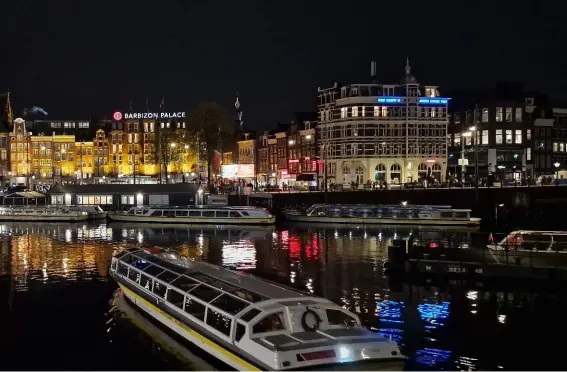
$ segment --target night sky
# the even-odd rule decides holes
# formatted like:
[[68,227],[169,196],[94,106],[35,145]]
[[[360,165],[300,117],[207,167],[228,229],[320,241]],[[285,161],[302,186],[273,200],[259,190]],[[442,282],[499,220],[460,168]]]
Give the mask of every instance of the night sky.
[[421,83],[441,85],[441,93],[457,88],[487,86],[496,81],[524,81],[528,88],[564,98],[567,94],[567,1],[350,1],[314,0],[266,1],[101,0],[95,1],[60,0],[2,1],[0,8],[0,38],[3,47],[0,53],[0,91],[10,90],[16,115],[33,104],[44,108],[52,119],[77,119],[110,116],[113,110],[126,110],[132,99],[136,110],[144,110],[147,95],[151,109],[157,110],[161,97],[165,97],[166,110],[192,109],[200,100],[212,100],[231,110],[238,90],[244,113],[244,125],[252,129],[274,128],[277,122],[291,120],[294,111],[316,111],[317,86],[328,87],[335,81],[346,83],[370,83],[370,60],[377,60],[378,83],[398,83],[404,72],[405,57],[409,56],[413,73]]

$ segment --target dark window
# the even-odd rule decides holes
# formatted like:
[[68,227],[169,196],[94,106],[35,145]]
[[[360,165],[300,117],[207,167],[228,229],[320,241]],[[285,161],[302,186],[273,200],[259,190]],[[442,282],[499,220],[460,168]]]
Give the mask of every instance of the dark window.
[[139,258],[133,255],[129,254],[124,256],[120,259],[120,261],[131,264],[132,263],[137,260]]
[[[249,213],[244,211],[241,211],[240,214],[243,216],[249,216]],[[230,212],[233,213],[237,213],[239,212]]]
[[238,341],[242,338],[245,333],[245,326],[239,323],[237,323],[235,338],[236,341]]
[[237,289],[237,290],[230,292],[233,294],[250,302],[257,302],[262,301],[268,299],[265,297],[257,294],[243,289]]
[[158,276],[157,277],[162,281],[168,283],[172,282],[172,281],[178,277],[179,277],[179,274],[166,270]]
[[152,290],[152,278],[146,275],[142,274],[140,280],[140,285],[146,289],[150,291]]
[[225,294],[214,300],[211,304],[220,309],[226,312],[234,315],[246,308],[248,304],[233,297]]
[[356,319],[350,316],[339,310],[337,310],[327,309],[326,312],[329,324],[332,325],[346,325],[348,326],[357,324]]
[[144,269],[144,272],[150,274],[148,275],[156,276],[163,272],[164,270],[163,268],[153,265],[151,265]]
[[133,281],[137,283],[139,282],[140,277],[140,273],[136,270],[131,268],[129,272],[128,278]]
[[209,284],[217,288],[219,288],[228,292],[233,292],[239,288],[237,287],[222,281],[215,280]]
[[265,316],[264,318],[253,327],[253,333],[260,333],[281,330],[285,329],[285,324],[283,320],[283,312],[279,312],[281,313],[276,313]]
[[209,302],[221,294],[222,293],[208,286],[201,284],[189,293],[194,296],[206,302]]
[[115,258],[119,259],[123,256],[129,253],[127,252],[129,251],[124,250],[115,255]]
[[140,270],[144,270],[146,268],[151,265],[151,263],[145,260],[141,259],[137,259],[137,260],[130,264]]
[[157,281],[155,281],[153,291],[154,293],[163,298],[165,298],[166,291],[167,289],[167,285],[164,284]]
[[205,283],[211,283],[215,281],[214,279],[204,274],[196,273],[192,275],[190,275],[194,278]]
[[160,210],[154,210],[150,216],[159,217],[163,216],[162,215],[162,211]]
[[222,218],[226,218],[229,217],[229,212],[227,211],[217,211],[216,213],[216,217]]
[[[230,217],[234,218],[238,218],[241,217],[240,213],[238,212],[231,211],[230,213]],[[244,213],[242,214],[246,213],[247,216],[248,214],[248,212],[241,212]]]
[[462,219],[468,219],[469,217],[469,216],[468,212],[455,212],[455,218]]
[[184,311],[202,321],[204,321],[205,313],[206,306],[196,301],[189,298],[186,298],[185,307]]
[[182,275],[171,283],[171,285],[172,285],[183,291],[188,291],[194,287],[199,283],[187,277]]
[[207,319],[206,323],[217,330],[224,334],[228,336],[230,335],[230,331],[232,320],[225,315],[208,308],[207,311]]
[[453,211],[441,211],[440,214],[441,217],[444,218],[448,218],[452,219],[453,217]]
[[128,266],[127,268],[126,264],[120,262],[118,265],[118,269],[117,272],[122,275],[126,276],[128,272]]
[[181,309],[183,308],[184,296],[183,294],[177,291],[170,288],[167,292],[167,301],[174,305],[175,306]]
[[202,216],[205,217],[215,217],[215,211],[202,211]]
[[174,217],[175,215],[175,211],[173,210],[164,210],[163,212],[163,216],[166,217]]
[[184,217],[188,216],[188,211],[176,211],[176,217]]
[[241,317],[242,320],[248,322],[250,321],[258,315],[261,311],[255,308],[252,308]]
[[191,210],[193,211],[189,211],[189,216],[192,217],[201,217],[201,211],[195,211]]

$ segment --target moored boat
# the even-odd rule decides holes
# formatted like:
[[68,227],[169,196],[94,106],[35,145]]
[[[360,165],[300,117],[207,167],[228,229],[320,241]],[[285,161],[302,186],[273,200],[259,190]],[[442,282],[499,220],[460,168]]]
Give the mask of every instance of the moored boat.
[[499,251],[531,252],[552,253],[567,253],[567,231],[550,231],[528,230],[511,231],[509,234],[498,243],[488,244],[487,247],[492,250]]
[[115,221],[132,222],[173,223],[174,224],[196,224],[239,225],[243,224],[256,225],[275,224],[275,218],[267,209],[254,207],[240,206],[231,207],[215,206],[140,206],[138,207],[132,207],[128,210],[123,212],[108,212],[108,218]]
[[184,339],[238,370],[279,370],[316,369],[326,370],[383,369],[399,370],[403,368],[405,358],[401,353],[396,343],[364,328],[356,315],[326,299],[308,295],[270,283],[250,275],[236,272],[202,262],[193,261],[169,251],[154,248],[145,250],[136,248],[121,252],[112,259],[110,273],[119,284],[127,298],[144,312]]
[[416,224],[423,225],[476,226],[480,225],[480,218],[470,217],[471,209],[456,209],[449,206],[421,205],[408,205],[404,204],[392,205],[341,204],[314,204],[305,211],[293,210],[284,211],[285,218],[291,221],[300,222],[333,223],[368,224],[394,224],[401,225]]
[[77,205],[75,206],[68,206],[68,208],[72,211],[87,212],[88,218],[90,220],[105,219],[107,215],[107,211],[106,213],[100,206],[96,205]]
[[0,208],[0,221],[31,221],[44,222],[55,221],[78,222],[87,220],[88,216],[88,213],[83,211],[74,211],[65,206],[60,207],[54,206],[4,206]]

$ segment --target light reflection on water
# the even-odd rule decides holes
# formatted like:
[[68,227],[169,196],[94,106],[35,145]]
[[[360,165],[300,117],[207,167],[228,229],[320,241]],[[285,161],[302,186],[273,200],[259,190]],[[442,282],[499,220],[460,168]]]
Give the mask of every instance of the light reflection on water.
[[[107,276],[111,255],[117,250],[140,244],[146,244],[171,247],[187,256],[238,270],[243,270],[328,298],[357,313],[369,328],[400,343],[410,358],[408,369],[463,369],[496,368],[507,363],[483,345],[479,330],[487,324],[493,334],[506,331],[511,307],[521,308],[530,296],[480,290],[456,292],[451,297],[446,291],[434,286],[423,287],[394,282],[385,275],[384,264],[388,258],[388,248],[393,238],[406,237],[412,234],[426,238],[460,241],[470,239],[469,232],[424,232],[399,229],[292,227],[278,231],[273,228],[255,229],[251,228],[231,229],[210,227],[155,229],[130,225],[4,224],[0,226],[0,278],[9,276],[8,297],[11,310],[26,314],[30,296],[35,298],[42,289],[52,290],[54,298],[70,302],[73,284],[81,284],[81,294],[89,299],[79,301],[74,311],[96,318],[99,314],[91,313],[94,307],[107,305],[116,286]],[[92,335],[91,352],[126,353],[139,354],[146,346],[128,341],[128,350],[121,350],[126,337],[116,330],[110,341],[107,322],[116,325],[111,314],[108,319],[101,320],[104,336]],[[158,369],[170,368],[172,364],[162,364],[163,352],[152,361]],[[457,341],[468,335],[476,342],[462,344]],[[119,368],[109,359],[103,369]],[[64,321],[55,314],[50,314],[52,321]],[[37,331],[41,333],[42,323],[36,323]],[[63,368],[54,361],[49,367]],[[70,369],[79,369],[83,365],[77,364]]]

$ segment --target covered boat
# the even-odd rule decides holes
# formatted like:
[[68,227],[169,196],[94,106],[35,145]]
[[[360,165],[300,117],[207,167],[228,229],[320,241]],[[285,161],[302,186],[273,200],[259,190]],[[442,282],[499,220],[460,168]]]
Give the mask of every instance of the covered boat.
[[237,370],[296,370],[300,369],[345,370],[359,369],[366,370],[386,369],[399,370],[403,368],[405,358],[401,353],[396,343],[363,327],[358,317],[327,299],[311,296],[268,282],[247,274],[232,271],[216,266],[182,257],[175,253],[157,248],[147,249],[136,248],[123,251],[112,258],[110,273],[119,284],[127,298],[145,313],[173,332]]

